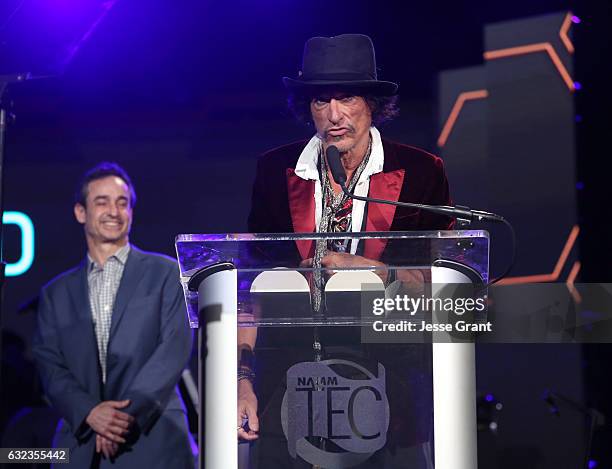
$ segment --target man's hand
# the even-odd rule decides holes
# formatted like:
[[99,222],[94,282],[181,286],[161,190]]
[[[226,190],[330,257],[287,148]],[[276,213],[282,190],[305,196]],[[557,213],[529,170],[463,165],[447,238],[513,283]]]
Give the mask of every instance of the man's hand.
[[[259,424],[257,413],[258,402],[251,383],[248,379],[243,379],[238,382],[238,419],[237,423],[238,431],[238,438],[249,441],[254,440],[258,438]],[[248,419],[248,431],[243,426],[243,420]]]
[[[339,268],[344,269],[348,269],[352,268],[361,270],[372,267],[379,267],[381,268],[374,271],[383,281],[386,281],[388,274],[386,266],[384,263],[353,254],[339,252],[327,251],[326,255],[321,260],[321,266],[326,269],[327,275],[333,275],[333,270]],[[300,264],[300,267],[312,267],[313,258],[303,260]]]
[[102,402],[92,409],[86,419],[86,423],[99,435],[115,443],[125,443],[126,441],[123,437],[128,431],[134,420],[133,416],[116,409],[122,409],[128,406],[130,402],[128,399],[121,401],[106,401]]
[[369,259],[364,258],[364,257],[347,253],[328,251],[321,261],[322,266],[330,269],[337,268],[354,268],[375,267],[386,266],[383,263]]
[[116,454],[118,450],[118,444],[96,433],[96,453],[102,453],[105,458],[109,459],[113,458]]

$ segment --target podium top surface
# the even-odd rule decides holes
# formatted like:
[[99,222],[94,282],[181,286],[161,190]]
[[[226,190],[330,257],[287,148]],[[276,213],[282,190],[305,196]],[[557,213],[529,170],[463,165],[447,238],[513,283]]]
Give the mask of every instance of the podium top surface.
[[[309,323],[309,306],[305,305],[298,311],[274,311],[274,321],[265,312],[253,320],[253,310],[264,311],[261,306],[261,293],[279,292],[301,295],[302,299],[312,290],[312,279],[318,274],[325,278],[325,292],[333,287],[336,291],[350,289],[350,277],[361,287],[368,275],[375,280],[381,277],[380,285],[383,290],[390,283],[389,279],[400,278],[409,270],[424,272],[429,270],[435,261],[442,259],[461,263],[477,273],[484,281],[488,281],[489,245],[489,233],[483,230],[327,233],[276,233],[256,234],[240,233],[218,234],[181,234],[176,237],[176,248],[182,284],[186,301],[190,325],[198,327],[198,286],[190,285],[190,279],[202,269],[218,263],[231,263],[237,272],[238,319],[248,317],[248,325],[272,325],[276,320],[283,324],[293,322]],[[321,268],[317,271],[304,261],[313,257],[316,240],[325,240],[333,251],[345,249],[347,253],[353,253],[360,257],[353,258],[350,267]],[[342,312],[345,317],[355,315]],[[288,284],[301,286],[288,288]],[[289,305],[298,304],[292,300]],[[355,286],[353,291],[360,291]]]
[[175,243],[192,242],[225,242],[272,241],[306,239],[333,238],[348,238],[369,239],[374,238],[397,239],[449,238],[489,238],[488,232],[484,230],[450,230],[444,231],[438,230],[433,231],[358,232],[342,233],[235,233],[211,234],[180,234],[176,236]]

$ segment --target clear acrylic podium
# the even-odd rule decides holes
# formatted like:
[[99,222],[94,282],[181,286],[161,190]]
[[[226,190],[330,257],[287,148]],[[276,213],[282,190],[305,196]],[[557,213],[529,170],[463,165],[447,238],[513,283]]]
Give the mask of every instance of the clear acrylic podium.
[[[250,450],[250,468],[315,467],[476,469],[476,406],[474,342],[450,335],[432,341],[432,334],[372,334],[379,313],[371,307],[402,295],[435,297],[441,286],[488,282],[489,237],[486,231],[428,231],[424,232],[266,234],[179,235],[175,240],[190,326],[199,329],[199,429],[200,467],[238,469],[238,448]],[[260,425],[259,438],[253,445],[237,444],[237,329],[243,327],[256,328],[256,390]],[[317,239],[340,243],[360,256],[348,268],[314,269],[302,260],[312,257]],[[319,308],[314,306],[316,294],[321,299]]]

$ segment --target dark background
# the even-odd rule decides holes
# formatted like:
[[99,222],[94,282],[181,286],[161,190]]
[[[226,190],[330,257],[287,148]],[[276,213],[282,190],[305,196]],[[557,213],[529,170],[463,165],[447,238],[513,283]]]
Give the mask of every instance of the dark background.
[[[382,130],[387,137],[437,152],[437,73],[443,70],[482,64],[484,24],[569,9],[583,21],[572,27],[575,55],[575,79],[583,85],[575,95],[576,113],[582,118],[577,125],[578,216],[580,227],[581,281],[611,281],[608,233],[610,98],[609,32],[612,19],[610,2],[583,1],[445,2],[278,0],[219,2],[197,1],[119,0],[93,30],[89,28],[101,14],[99,0],[9,0],[0,5],[0,74],[21,71],[54,76],[10,88],[16,120],[7,131],[4,190],[5,209],[27,212],[36,228],[36,259],[27,274],[6,280],[3,319],[5,360],[23,350],[25,360],[2,386],[2,415],[4,419],[22,404],[9,386],[30,385],[29,343],[35,318],[33,313],[16,313],[20,306],[34,298],[42,284],[82,260],[85,250],[81,229],[72,216],[73,194],[76,182],[83,171],[102,160],[118,161],[132,175],[138,195],[131,240],[141,248],[174,255],[173,240],[177,233],[245,232],[255,157],[265,150],[312,134],[311,130],[295,122],[286,109],[281,77],[297,75],[304,41],[311,36],[359,32],[370,35],[376,46],[379,78],[399,82],[401,116]],[[609,365],[612,354],[608,345],[583,346],[585,403],[611,415]],[[593,452],[601,467],[612,467],[609,442],[612,435],[608,426],[600,431]],[[5,258],[10,262],[19,256],[17,230],[6,227]]]

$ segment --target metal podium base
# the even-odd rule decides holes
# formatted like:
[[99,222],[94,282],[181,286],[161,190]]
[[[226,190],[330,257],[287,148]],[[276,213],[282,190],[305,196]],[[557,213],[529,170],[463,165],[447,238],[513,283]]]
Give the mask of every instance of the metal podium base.
[[218,263],[202,269],[190,279],[189,289],[198,291],[199,324],[198,337],[198,359],[199,367],[198,388],[200,393],[198,410],[199,416],[198,434],[199,456],[199,468],[215,469],[219,468],[236,469],[238,465],[237,438],[237,409],[235,396],[237,391],[237,271],[232,263]]
[[[474,342],[454,343],[450,340],[443,343],[433,341],[432,347],[434,405],[434,452],[436,469],[477,469],[477,427],[476,404],[475,349]],[[432,294],[435,298],[442,285],[482,282],[477,273],[459,263],[439,260],[432,267]]]

